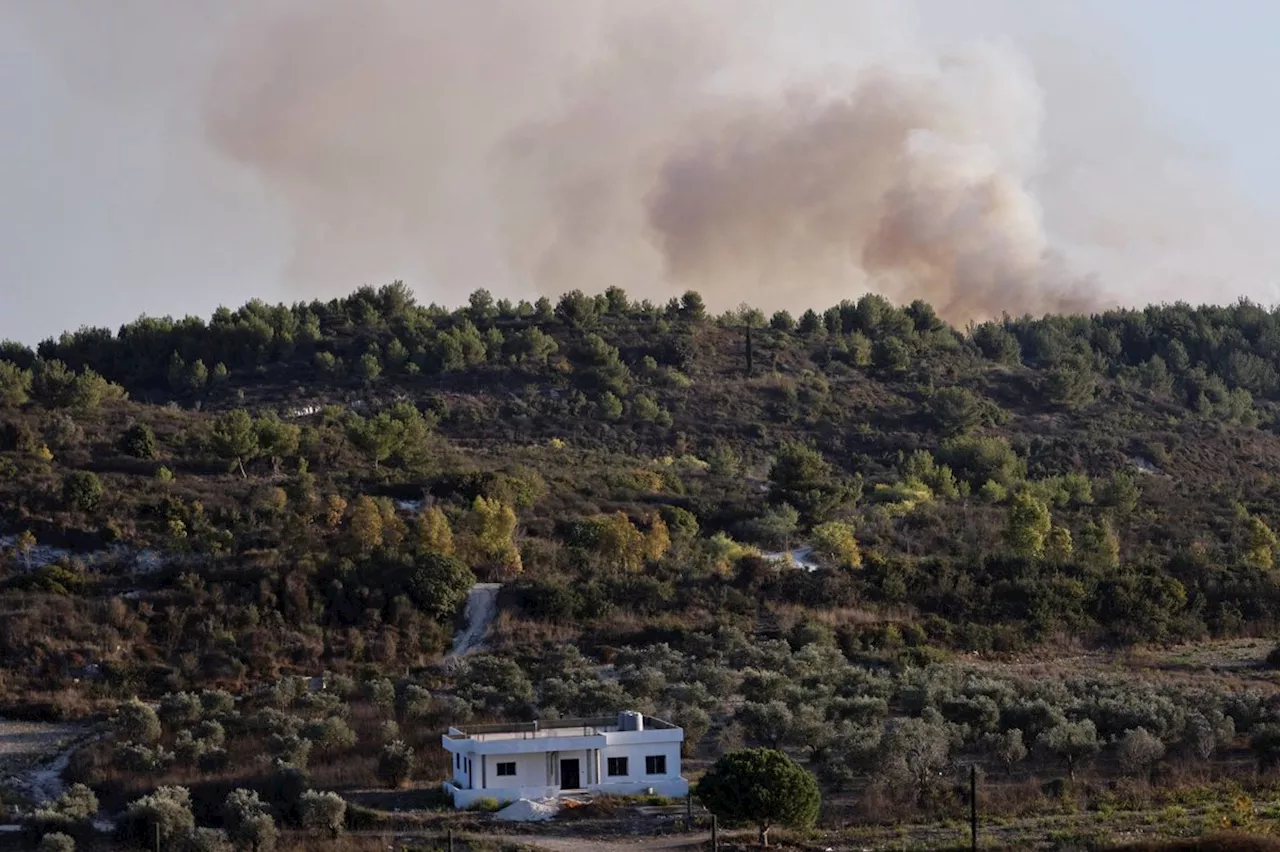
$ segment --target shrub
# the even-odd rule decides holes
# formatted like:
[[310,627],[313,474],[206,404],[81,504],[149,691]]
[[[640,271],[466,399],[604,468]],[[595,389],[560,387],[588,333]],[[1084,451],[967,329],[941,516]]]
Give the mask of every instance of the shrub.
[[309,790],[304,792],[299,801],[299,810],[303,827],[311,831],[326,832],[335,837],[340,833],[345,823],[346,803],[342,797],[333,792],[321,792]]
[[154,793],[137,799],[128,806],[124,820],[124,832],[135,844],[146,847],[154,844],[157,836],[164,848],[179,848],[195,831],[195,823],[189,791],[182,787],[167,786],[158,788]]
[[1148,772],[1165,754],[1165,746],[1159,738],[1142,727],[1138,728],[1126,731],[1118,745],[1118,756],[1121,767],[1124,771],[1135,775]]
[[94,473],[87,471],[75,471],[66,475],[63,481],[63,497],[68,506],[86,512],[91,512],[97,509],[105,492],[102,483]]
[[157,447],[155,435],[151,428],[145,424],[134,424],[124,434],[120,443],[120,448],[123,453],[134,458],[148,460],[156,458],[157,454]]
[[113,720],[116,733],[120,738],[141,743],[154,743],[160,739],[162,732],[160,720],[155,710],[135,697],[131,700],[118,706]]
[[235,848],[224,831],[210,828],[198,828],[191,836],[188,846],[190,852],[235,852]]
[[54,832],[45,835],[42,837],[38,846],[38,852],[75,852],[76,846],[75,840],[70,836],[66,834],[58,832]]
[[233,791],[226,797],[223,807],[224,824],[229,838],[238,846],[249,849],[253,852],[273,852],[278,832],[274,820],[266,803],[262,802],[257,792],[241,788]]
[[411,779],[415,764],[415,757],[413,749],[402,740],[397,739],[384,746],[380,754],[377,771],[378,777],[390,787],[395,788],[402,786]]

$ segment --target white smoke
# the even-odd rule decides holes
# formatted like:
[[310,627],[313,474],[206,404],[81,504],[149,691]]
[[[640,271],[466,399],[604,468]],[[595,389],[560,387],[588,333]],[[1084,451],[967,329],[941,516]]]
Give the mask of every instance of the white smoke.
[[[105,78],[82,72],[79,85],[133,93],[154,85],[168,103],[192,104],[211,147],[254,173],[286,215],[293,236],[286,276],[298,295],[335,295],[361,283],[406,278],[426,297],[454,304],[477,286],[515,296],[622,285],[636,295],[662,299],[694,286],[721,308],[746,300],[767,309],[824,306],[870,289],[900,300],[924,297],[954,322],[1008,313],[1072,310],[1176,296],[1222,297],[1221,284],[1258,295],[1258,276],[1277,268],[1263,219],[1226,189],[1218,174],[1171,147],[1115,82],[1088,78],[1091,57],[1033,55],[1005,36],[945,43],[924,34],[921,9],[907,0],[635,0],[224,0],[215,10],[199,0],[131,0],[123,5],[79,7],[72,17],[31,9],[24,17],[49,51],[72,69],[92,69],[92,56],[129,56],[132,72]],[[203,71],[164,86],[167,62],[205,56]],[[67,39],[70,23],[98,40]]]

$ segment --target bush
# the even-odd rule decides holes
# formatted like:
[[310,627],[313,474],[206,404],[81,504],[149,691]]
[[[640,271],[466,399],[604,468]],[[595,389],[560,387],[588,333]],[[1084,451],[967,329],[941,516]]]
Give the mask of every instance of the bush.
[[384,746],[380,754],[377,772],[379,778],[390,787],[395,788],[401,787],[410,780],[413,774],[415,763],[415,757],[413,749],[402,740],[397,739]]
[[76,846],[75,840],[70,836],[66,834],[58,832],[54,832],[45,835],[42,837],[38,846],[38,852],[75,852]]
[[156,438],[151,428],[145,424],[136,424],[128,429],[124,434],[120,443],[120,448],[123,453],[134,458],[148,460],[156,458],[157,454]]
[[277,829],[269,807],[260,798],[257,792],[241,788],[233,791],[226,797],[223,807],[224,823],[228,836],[235,845],[258,852],[272,852],[277,838]]
[[503,803],[492,797],[482,797],[474,801],[466,810],[480,813],[493,813],[502,809]]
[[320,792],[309,790],[304,792],[299,801],[299,808],[302,826],[311,831],[326,832],[335,837],[340,833],[345,823],[346,811],[346,801],[335,792]]
[[137,799],[128,806],[123,822],[123,828],[127,837],[139,846],[150,847],[154,845],[157,832],[162,846],[166,848],[180,848],[183,842],[192,835],[195,829],[195,822],[189,791],[184,787],[167,786],[158,788],[154,793]]
[[66,475],[63,481],[63,497],[68,506],[86,512],[91,512],[97,509],[104,493],[104,488],[100,480],[94,473],[87,471],[75,471]]
[[133,699],[118,706],[113,720],[116,733],[122,739],[140,743],[155,743],[160,739],[162,732],[160,720],[155,710],[137,698]]

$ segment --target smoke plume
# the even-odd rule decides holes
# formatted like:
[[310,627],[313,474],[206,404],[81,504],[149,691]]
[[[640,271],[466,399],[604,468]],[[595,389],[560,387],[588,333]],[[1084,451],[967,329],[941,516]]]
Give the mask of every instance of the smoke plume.
[[[1066,82],[1067,126],[1050,120],[1056,102],[1045,81],[1073,79],[1072,59],[1046,69],[1012,42],[997,39],[941,44],[923,34],[921,8],[905,0],[368,0],[228,0],[216,5],[192,0],[134,0],[80,16],[106,16],[110,51],[141,64],[137,76],[158,75],[197,40],[204,70],[186,76],[178,99],[195,107],[198,131],[217,152],[254,173],[287,218],[291,239],[286,276],[296,295],[333,295],[361,283],[406,278],[426,297],[453,304],[478,286],[514,297],[621,285],[637,296],[662,300],[694,287],[720,308],[746,301],[766,309],[821,307],[871,290],[901,301],[923,298],[954,322],[1027,312],[1090,310],[1117,302],[1183,295],[1219,277],[1255,274],[1264,262],[1207,227],[1181,200],[1188,190],[1217,207],[1218,223],[1249,218],[1212,176],[1184,157],[1174,178],[1159,138],[1111,86],[1074,99]],[[34,31],[57,31],[57,20],[34,12]],[[84,86],[113,85],[86,74]]]

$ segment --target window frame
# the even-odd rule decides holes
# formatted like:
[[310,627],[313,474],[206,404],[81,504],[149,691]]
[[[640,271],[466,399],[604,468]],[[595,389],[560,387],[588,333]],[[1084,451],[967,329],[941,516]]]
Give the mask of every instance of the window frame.
[[[501,761],[495,763],[495,777],[515,777],[517,774],[517,763],[514,761]],[[504,770],[509,768],[509,772]]]
[[[629,777],[629,759],[625,756],[609,757],[606,764],[607,773],[607,777],[613,778],[618,777]],[[622,768],[620,772],[614,770],[619,767]]]
[[[646,755],[645,760],[646,775],[667,775],[667,755],[663,754],[657,755]],[[650,768],[655,766],[657,768]]]

